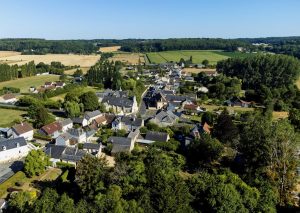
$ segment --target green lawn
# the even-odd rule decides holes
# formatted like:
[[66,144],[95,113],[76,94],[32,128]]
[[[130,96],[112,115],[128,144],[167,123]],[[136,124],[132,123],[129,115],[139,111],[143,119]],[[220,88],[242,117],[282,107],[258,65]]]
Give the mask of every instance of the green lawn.
[[21,119],[23,114],[27,114],[25,113],[27,112],[18,110],[4,109],[0,108],[0,112],[1,116],[0,121],[0,127],[10,127],[12,122],[17,119]]
[[37,87],[41,87],[39,86],[44,85],[45,82],[50,81],[57,81],[59,80],[59,76],[57,75],[42,75],[40,76],[35,76],[24,78],[3,82],[0,83],[0,89],[4,87],[11,87],[20,88],[21,92],[21,93],[25,93],[29,92],[29,88],[32,86]]
[[157,52],[147,53],[148,58],[151,63],[161,63],[173,61],[175,62],[179,62],[182,57],[184,59],[188,61],[191,55],[193,58],[193,63],[202,63],[202,61],[206,59],[208,60],[210,64],[216,64],[218,61],[226,59],[230,57],[245,57],[249,55],[250,54],[235,52],[225,52],[214,50],[181,50],[177,51],[169,51]]

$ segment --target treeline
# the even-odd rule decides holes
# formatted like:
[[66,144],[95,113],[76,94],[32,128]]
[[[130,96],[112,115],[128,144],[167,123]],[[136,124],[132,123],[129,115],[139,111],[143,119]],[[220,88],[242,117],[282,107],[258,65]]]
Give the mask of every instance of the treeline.
[[208,50],[215,49],[213,50],[235,51],[239,47],[251,48],[251,44],[250,46],[249,43],[233,39],[229,39],[199,38],[184,38],[180,39],[157,39],[141,41],[128,43],[123,44],[121,48],[122,51],[131,52],[152,52],[172,50]]
[[81,54],[89,54],[97,52],[98,48],[95,44],[95,42],[91,40],[55,40],[35,39],[0,39],[0,50],[11,51],[18,51],[23,53],[21,54],[38,54],[57,53],[66,54],[70,53]]
[[246,90],[246,95],[249,100],[267,104],[275,102],[278,108],[285,108],[284,104],[296,106],[300,106],[300,95],[295,83],[300,74],[300,65],[299,60],[291,56],[279,55],[254,55],[256,56],[244,58],[232,58],[222,61],[217,64],[217,71],[231,77],[236,77],[242,80],[242,89]]
[[64,74],[64,71],[70,69],[78,67],[79,66],[65,66],[60,62],[53,62],[49,65],[42,62],[38,63],[40,64],[35,65],[34,61],[29,62],[23,65],[13,65],[11,66],[7,64],[0,64],[0,82],[14,80],[14,79],[27,77],[34,76],[38,74],[47,73],[53,74],[60,75]]
[[110,88],[115,90],[120,88],[122,84],[122,77],[120,73],[120,70],[122,66],[121,62],[117,61],[115,62],[111,61],[111,62],[102,58],[97,64],[91,67],[87,74],[87,80],[90,85],[99,86],[97,87],[104,88]]

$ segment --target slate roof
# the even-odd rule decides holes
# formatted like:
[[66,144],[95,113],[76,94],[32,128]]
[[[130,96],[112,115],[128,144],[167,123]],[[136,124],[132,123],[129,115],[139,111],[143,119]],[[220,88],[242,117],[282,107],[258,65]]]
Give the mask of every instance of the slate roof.
[[16,124],[12,127],[13,131],[19,135],[20,135],[33,130],[33,128],[29,123],[25,122],[24,123],[18,124]]
[[59,159],[60,159],[62,154],[66,147],[64,146],[58,146],[50,144],[50,145],[47,146],[45,152],[49,157],[50,155],[50,158]]
[[101,144],[91,143],[84,143],[83,145],[83,149],[88,149],[99,150],[101,146]]
[[71,135],[77,137],[81,136],[81,135],[85,134],[85,131],[84,130],[80,128],[76,129],[72,128],[73,129],[69,129],[67,132]]
[[99,110],[94,110],[96,111],[89,112],[85,112],[85,113],[84,117],[88,119],[90,119],[98,116],[102,114],[101,113]]
[[28,145],[27,144],[27,143],[24,137],[18,137],[20,138],[11,139],[0,141],[0,152],[3,151],[13,149],[19,147]]
[[155,115],[155,119],[159,122],[173,123],[178,118],[175,114],[170,111],[160,111],[159,113]]
[[156,141],[163,142],[167,142],[168,140],[168,133],[162,132],[148,131],[146,134],[146,135],[145,139],[147,140]]
[[50,135],[54,133],[55,132],[60,131],[62,128],[61,124],[58,122],[54,122],[52,123],[51,123],[42,127],[41,130],[43,130],[46,134]]
[[60,137],[64,139],[64,141],[66,141],[72,138],[72,136],[67,132],[64,133],[59,136]]
[[68,118],[66,119],[65,119],[61,121],[60,122],[61,126],[63,126],[63,127],[68,125],[72,123],[73,123],[72,119]]
[[128,98],[121,97],[121,98],[109,96],[107,96],[103,98],[102,103],[108,103],[106,104],[120,107],[132,107],[133,103],[133,100],[132,100]]
[[87,152],[83,150],[81,150],[77,148],[70,147],[66,147],[64,151],[61,156],[62,161],[63,160],[77,162],[81,160],[81,159]]
[[129,138],[121,137],[117,137],[113,136],[108,139],[109,142],[112,142],[113,147],[111,152],[113,153],[124,152],[129,152],[130,150],[131,143],[131,139]]
[[138,126],[142,126],[143,120],[144,119],[127,116],[124,116],[121,118],[121,122],[125,124],[126,125],[135,126],[140,127]]
[[85,118],[75,117],[77,118],[73,118],[72,120],[74,124],[82,124],[84,119]]

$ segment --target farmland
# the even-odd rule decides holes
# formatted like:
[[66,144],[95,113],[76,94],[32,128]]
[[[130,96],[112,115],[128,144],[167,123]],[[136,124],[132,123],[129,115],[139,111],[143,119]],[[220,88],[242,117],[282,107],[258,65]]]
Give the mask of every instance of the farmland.
[[135,53],[116,53],[118,54],[114,54],[114,56],[109,60],[119,61],[130,64],[138,64],[140,59],[141,64],[145,62],[144,57],[144,55],[143,54]]
[[0,120],[0,126],[3,127],[10,126],[10,124],[15,120],[20,119],[23,117],[21,116],[27,113],[24,111],[14,110],[8,109],[4,109],[0,108],[1,119]]
[[191,55],[193,59],[193,63],[202,63],[202,61],[206,59],[208,60],[210,64],[216,64],[218,61],[226,59],[230,57],[238,57],[247,56],[247,54],[243,53],[228,52],[224,52],[213,50],[209,51],[193,50],[181,50],[177,51],[169,51],[157,52],[147,53],[147,56],[151,64],[152,63],[163,63],[172,61],[175,62],[179,62],[182,57],[185,60],[189,60]]
[[23,93],[29,92],[29,89],[31,86],[38,87],[42,85],[47,81],[57,81],[59,80],[59,76],[57,75],[42,75],[38,76],[34,76],[25,78],[21,78],[14,80],[2,82],[0,82],[0,89],[4,87],[11,87],[20,88],[22,94]]
[[114,52],[118,51],[121,47],[122,46],[112,46],[110,47],[101,47],[99,50],[104,53],[109,52]]
[[80,65],[82,67],[89,67],[93,65],[99,60],[100,56],[98,55],[87,55],[65,54],[57,54],[35,55],[21,55],[21,54],[17,52],[7,51],[1,51],[0,54],[0,63],[6,63],[12,65],[12,64],[16,64],[20,65],[33,61],[37,64],[41,62],[43,62],[49,65],[52,61],[56,61],[60,62],[65,65],[68,66]]

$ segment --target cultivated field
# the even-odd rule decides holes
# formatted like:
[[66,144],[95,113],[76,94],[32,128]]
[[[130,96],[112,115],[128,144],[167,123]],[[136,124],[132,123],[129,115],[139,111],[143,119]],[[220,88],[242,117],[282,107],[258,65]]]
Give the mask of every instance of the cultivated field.
[[[73,75],[74,73],[77,69],[77,68],[73,69],[72,69],[64,71],[65,74],[68,75]],[[83,74],[86,74],[87,72],[90,68],[91,67],[80,67],[80,68],[83,72]]]
[[102,47],[98,50],[104,53],[109,52],[114,52],[118,51],[121,47],[122,46],[113,46],[109,47]]
[[39,86],[44,85],[45,82],[50,81],[57,81],[59,80],[59,76],[57,75],[41,75],[39,76],[35,76],[13,80],[10,81],[0,82],[0,89],[4,87],[11,87],[20,88],[21,92],[21,93],[25,93],[29,92],[29,88],[32,86],[37,87],[41,87]]
[[[21,65],[27,63],[31,61],[33,61],[37,64],[41,62],[43,62],[47,64],[49,64],[53,61],[58,61],[67,66],[70,66],[79,65],[82,67],[89,67],[93,65],[100,59],[100,55],[87,55],[65,54],[58,54],[36,55],[19,55],[21,54],[16,55],[16,52],[10,52],[2,51],[2,54],[0,54],[0,63],[15,64]],[[11,54],[13,55],[8,55]]]
[[179,62],[182,57],[185,60],[189,60],[191,55],[193,59],[193,63],[202,63],[202,61],[206,59],[208,60],[210,64],[216,64],[218,61],[226,59],[230,57],[244,57],[248,55],[249,54],[243,53],[229,52],[225,52],[213,50],[181,50],[177,51],[167,51],[159,52],[147,53],[147,57],[148,57],[150,63],[163,63],[172,61],[175,62]]
[[145,62],[144,57],[144,55],[143,54],[135,53],[116,53],[118,54],[114,54],[114,56],[109,60],[119,61],[130,64],[138,64],[140,59],[141,64]]
[[26,112],[24,111],[14,110],[8,109],[4,109],[0,108],[0,112],[1,116],[0,121],[0,127],[11,127],[11,123],[15,120],[20,119],[22,119],[22,115],[26,114]]

